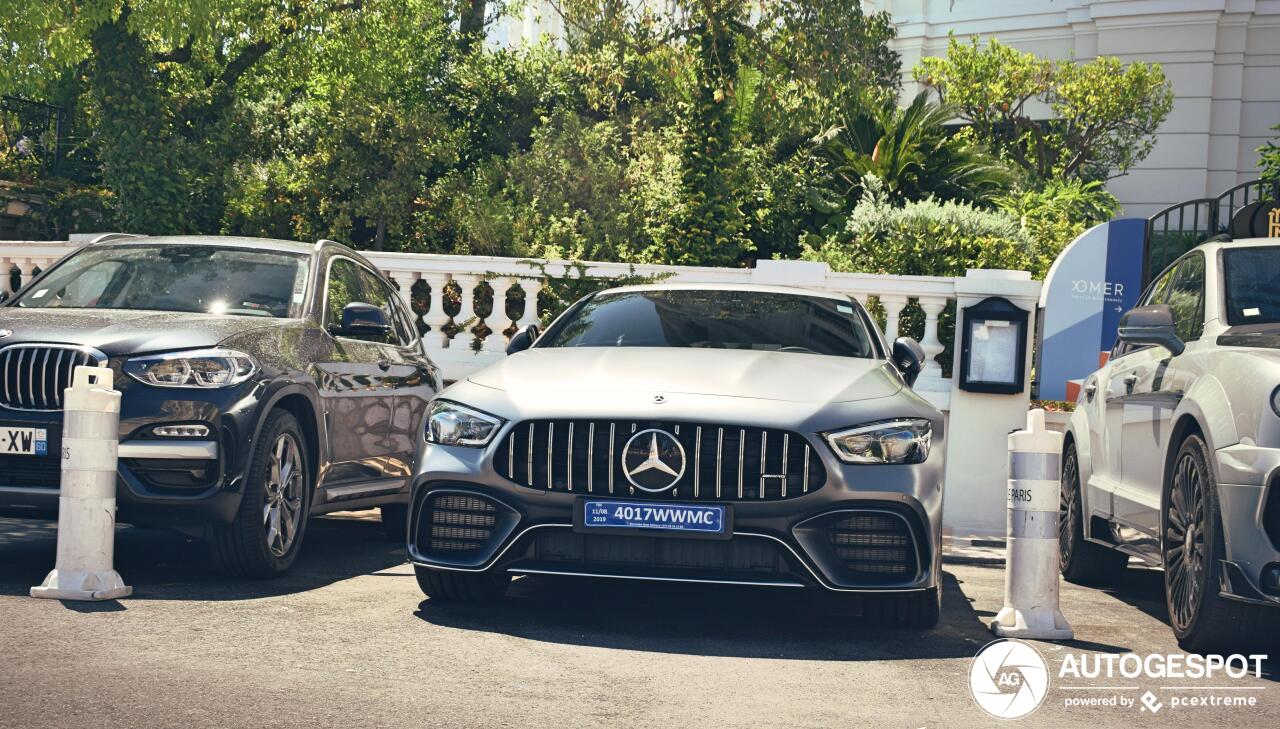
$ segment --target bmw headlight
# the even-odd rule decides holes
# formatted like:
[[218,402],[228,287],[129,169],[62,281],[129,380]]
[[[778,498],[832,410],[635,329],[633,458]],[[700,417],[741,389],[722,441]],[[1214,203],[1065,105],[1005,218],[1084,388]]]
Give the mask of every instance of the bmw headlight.
[[859,464],[908,464],[921,463],[927,459],[931,440],[931,424],[928,420],[912,418],[877,422],[825,434],[825,438],[839,458],[846,463]]
[[135,379],[146,384],[161,387],[188,388],[220,388],[240,384],[252,377],[259,369],[258,364],[250,355],[234,350],[217,348],[135,357],[125,363],[123,370]]
[[431,443],[454,446],[481,447],[487,444],[495,435],[503,421],[496,417],[448,400],[433,400],[429,406],[426,430],[426,440]]

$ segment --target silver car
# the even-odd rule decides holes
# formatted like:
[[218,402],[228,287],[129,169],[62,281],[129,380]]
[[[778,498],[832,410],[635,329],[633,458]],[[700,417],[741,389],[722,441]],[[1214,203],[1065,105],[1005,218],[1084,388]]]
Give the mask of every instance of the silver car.
[[410,505],[409,552],[424,593],[437,600],[491,600],[503,594],[514,575],[544,574],[812,588],[833,593],[870,593],[861,603],[874,619],[927,628],[938,622],[944,438],[942,414],[910,389],[924,358],[917,343],[904,338],[889,346],[859,302],[836,294],[767,286],[655,285],[604,290],[576,302],[539,336],[535,328],[513,336],[509,357],[444,390],[430,407],[425,446]]
[[1088,583],[1115,579],[1132,555],[1164,569],[1165,596],[1173,629],[1183,648],[1204,652],[1279,635],[1280,603],[1280,363],[1280,241],[1261,239],[1203,244],[1184,255],[1157,277],[1135,308],[1121,318],[1118,342],[1106,365],[1087,378],[1066,434],[1061,497],[1060,544],[1063,573],[1068,580]]

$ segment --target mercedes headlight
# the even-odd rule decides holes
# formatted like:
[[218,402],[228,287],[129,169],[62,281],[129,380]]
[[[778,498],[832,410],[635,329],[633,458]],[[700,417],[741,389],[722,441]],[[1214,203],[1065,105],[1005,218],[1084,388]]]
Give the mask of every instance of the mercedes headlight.
[[495,435],[503,421],[496,417],[447,400],[434,400],[429,406],[426,430],[426,440],[431,443],[454,446],[481,447],[487,444]]
[[921,463],[927,459],[931,440],[931,422],[923,419],[897,419],[867,424],[848,429],[825,434],[826,439],[839,459],[847,463],[858,464],[908,464]]
[[220,388],[241,384],[259,371],[258,363],[249,355],[235,350],[217,348],[135,357],[125,362],[124,371],[139,382],[159,387],[190,388]]

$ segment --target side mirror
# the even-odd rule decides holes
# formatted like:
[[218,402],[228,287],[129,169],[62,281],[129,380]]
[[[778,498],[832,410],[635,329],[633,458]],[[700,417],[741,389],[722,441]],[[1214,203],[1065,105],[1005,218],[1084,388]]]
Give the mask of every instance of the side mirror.
[[391,325],[384,311],[375,305],[361,302],[351,302],[344,307],[341,318],[341,324],[336,326],[331,324],[328,329],[335,336],[358,338],[365,337],[375,338],[384,337],[390,333]]
[[535,324],[531,324],[520,330],[512,337],[506,349],[506,354],[511,355],[529,349],[539,336],[540,332],[539,327]]
[[1151,345],[1164,347],[1176,356],[1185,351],[1185,345],[1177,335],[1172,309],[1167,305],[1162,304],[1134,308],[1123,315],[1118,326],[1118,339],[1125,343],[1135,345]]
[[891,360],[903,377],[909,387],[913,386],[923,368],[925,354],[918,342],[908,337],[900,337],[894,343],[892,349]]

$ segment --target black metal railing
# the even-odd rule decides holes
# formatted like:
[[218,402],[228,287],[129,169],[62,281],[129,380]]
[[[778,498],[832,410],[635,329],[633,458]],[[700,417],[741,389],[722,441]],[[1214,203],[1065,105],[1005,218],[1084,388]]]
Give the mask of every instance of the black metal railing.
[[1238,184],[1214,197],[1194,199],[1173,205],[1154,214],[1147,220],[1143,278],[1144,285],[1185,252],[1214,236],[1230,232],[1231,220],[1240,210],[1259,201],[1280,199],[1280,182],[1257,179]]

